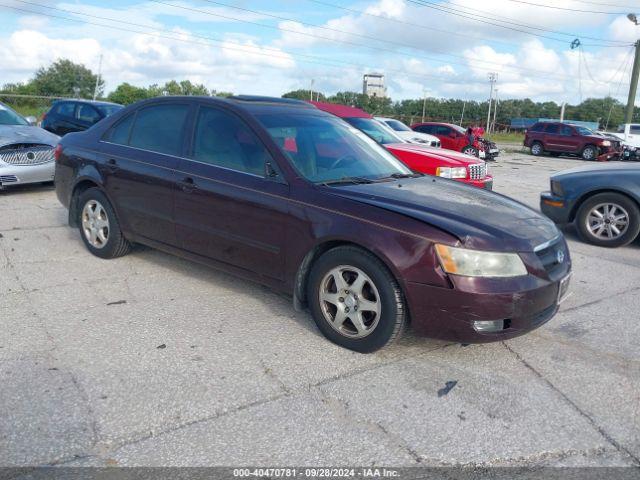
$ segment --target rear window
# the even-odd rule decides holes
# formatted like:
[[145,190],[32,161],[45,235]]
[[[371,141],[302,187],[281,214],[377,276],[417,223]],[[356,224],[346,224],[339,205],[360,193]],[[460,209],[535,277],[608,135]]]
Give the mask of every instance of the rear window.
[[640,125],[631,125],[630,128],[630,133],[634,133],[636,134],[640,133]]
[[53,108],[53,113],[64,116],[73,117],[75,109],[75,103],[69,102],[65,102],[57,104]]
[[181,151],[184,126],[189,107],[181,104],[163,104],[143,108],[138,111],[130,136],[129,145],[133,147],[169,155],[178,156]]
[[96,109],[105,117],[107,117],[117,112],[123,108],[123,106],[119,105],[96,105]]

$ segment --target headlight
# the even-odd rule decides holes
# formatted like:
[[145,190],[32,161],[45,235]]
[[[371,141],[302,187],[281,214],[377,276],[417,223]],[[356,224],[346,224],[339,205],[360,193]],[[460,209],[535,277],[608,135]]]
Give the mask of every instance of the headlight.
[[563,193],[562,185],[557,181],[551,180],[550,183],[550,189],[552,194],[559,197],[563,196],[564,191]]
[[527,270],[523,262],[517,253],[508,253],[480,251],[448,246],[440,244],[436,244],[436,250],[441,265],[444,271],[451,274],[474,277],[513,277],[527,275]]
[[466,167],[438,167],[436,171],[436,175],[446,178],[467,178],[467,171]]
[[605,147],[611,146],[611,142],[608,140],[603,140],[601,144],[603,146],[607,146]]

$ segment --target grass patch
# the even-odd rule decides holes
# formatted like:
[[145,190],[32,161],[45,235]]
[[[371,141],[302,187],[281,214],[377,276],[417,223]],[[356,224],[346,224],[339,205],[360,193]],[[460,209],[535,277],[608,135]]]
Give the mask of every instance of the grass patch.
[[522,144],[524,140],[524,133],[516,132],[497,132],[487,136],[488,139],[497,143],[507,143]]

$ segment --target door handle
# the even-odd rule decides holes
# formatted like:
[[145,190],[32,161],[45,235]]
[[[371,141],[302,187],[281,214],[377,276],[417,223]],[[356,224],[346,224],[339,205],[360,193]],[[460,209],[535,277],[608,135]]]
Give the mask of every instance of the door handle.
[[194,181],[192,177],[187,177],[182,180],[181,184],[181,188],[184,192],[188,193],[192,192],[198,188]]

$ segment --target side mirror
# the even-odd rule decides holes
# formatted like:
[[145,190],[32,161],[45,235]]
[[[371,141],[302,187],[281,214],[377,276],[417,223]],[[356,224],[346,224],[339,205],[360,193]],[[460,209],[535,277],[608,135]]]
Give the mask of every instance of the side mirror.
[[265,165],[265,176],[268,178],[274,178],[278,176],[277,172],[271,163],[272,162],[266,162]]
[[24,119],[30,124],[28,125],[34,126],[37,124],[37,120],[36,117],[32,116],[28,116]]

